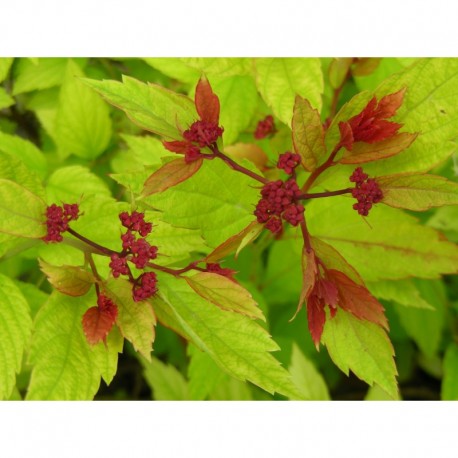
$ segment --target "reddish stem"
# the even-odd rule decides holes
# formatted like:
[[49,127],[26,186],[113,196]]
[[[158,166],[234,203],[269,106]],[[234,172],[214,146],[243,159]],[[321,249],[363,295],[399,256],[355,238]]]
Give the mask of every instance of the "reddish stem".
[[301,200],[317,198],[328,197],[350,193],[352,192],[353,188],[347,188],[343,189],[334,191],[329,191],[317,193],[307,193],[301,194],[298,198]]
[[312,173],[307,180],[301,189],[304,193],[308,191],[320,174],[330,167],[335,165],[334,160],[337,154],[343,145],[339,142],[331,153],[327,160]]
[[194,269],[195,270],[202,270],[199,268],[195,266],[201,261],[194,261],[187,266],[181,269],[174,269],[163,266],[161,266],[151,262],[147,263],[147,266],[152,268],[175,276],[179,276],[179,275]]
[[234,170],[242,173],[264,184],[268,183],[269,180],[261,176],[238,164],[220,151],[218,149],[216,145],[210,148],[212,150],[214,157],[217,157],[221,159]]
[[72,229],[68,227],[67,231],[75,237],[92,247],[99,251],[100,253],[107,256],[111,256],[113,254],[117,254],[119,255],[120,253],[110,249],[102,246],[92,241],[81,235]]

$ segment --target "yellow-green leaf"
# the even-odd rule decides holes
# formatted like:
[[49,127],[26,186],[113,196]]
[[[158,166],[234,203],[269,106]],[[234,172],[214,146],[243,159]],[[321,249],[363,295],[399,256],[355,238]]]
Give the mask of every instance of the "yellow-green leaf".
[[398,397],[398,389],[396,380],[397,372],[394,360],[394,350],[388,336],[381,327],[369,322],[361,320],[339,308],[334,318],[328,318],[325,325],[322,340],[335,364],[348,376],[350,370],[358,377],[370,385],[377,384],[394,399]]
[[326,150],[324,142],[324,130],[321,121],[319,112],[313,108],[308,100],[297,96],[295,100],[294,111],[292,122],[292,134],[294,149],[295,153],[300,154],[302,159],[302,163],[306,169],[311,172],[315,170],[326,154]]
[[221,308],[221,309],[243,314],[253,318],[261,319],[266,321],[261,310],[248,291],[237,283],[224,276],[215,273],[207,272],[200,272],[191,276],[184,278],[197,294]]
[[377,181],[383,193],[382,203],[397,208],[402,208],[415,211],[423,211],[433,207],[448,205],[458,205],[458,184],[448,180],[444,177],[425,174],[419,175],[397,175],[378,177]]
[[293,108],[296,95],[298,95],[309,100],[311,105],[320,111],[321,109],[321,95],[323,91],[323,79],[320,60],[316,58],[260,58],[255,60],[256,76],[257,87],[266,103],[271,107],[274,113],[281,121],[290,126],[293,115]]
[[106,284],[106,290],[107,294],[114,302],[118,308],[118,314],[116,322],[123,336],[132,343],[134,349],[140,353],[149,360],[155,336],[155,332],[156,318],[150,303],[146,301],[134,302],[132,295],[132,284],[123,279],[111,279]]
[[57,266],[51,265],[40,259],[39,262],[40,268],[46,275],[49,281],[53,287],[62,293],[71,296],[81,296],[87,293],[96,280],[92,273],[80,267],[62,265],[64,266]]

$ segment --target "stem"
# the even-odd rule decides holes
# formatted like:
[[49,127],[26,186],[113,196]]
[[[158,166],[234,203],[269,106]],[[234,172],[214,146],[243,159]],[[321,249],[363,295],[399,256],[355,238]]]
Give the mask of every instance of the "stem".
[[[91,254],[87,253],[85,253],[85,257],[89,264],[91,268],[93,274],[97,281],[100,281],[101,281],[101,279],[99,275]],[[97,298],[100,294],[100,290],[99,287],[98,282],[95,283],[96,294],[97,292]]]
[[301,194],[298,198],[302,200],[309,199],[317,198],[328,197],[345,194],[347,193],[351,193],[353,188],[345,188],[347,189],[343,189],[334,191],[329,191],[317,193],[307,193]]
[[334,160],[335,157],[343,145],[339,142],[335,147],[326,161],[311,174],[305,183],[301,190],[305,193],[307,192],[318,177],[318,176],[328,168],[335,165]]
[[176,276],[194,269],[197,270],[203,270],[195,266],[201,261],[194,261],[187,266],[181,269],[174,269],[163,266],[161,266],[151,262],[147,263],[147,266],[160,271]]
[[304,241],[304,243],[307,253],[311,253],[313,250],[312,245],[311,247],[310,235],[308,231],[305,219],[305,216],[304,219],[301,223],[301,228]]
[[210,148],[212,150],[214,157],[217,157],[221,159],[234,170],[242,173],[264,184],[268,183],[269,180],[261,176],[238,164],[220,151],[218,149],[216,145]]
[[107,256],[111,256],[113,254],[119,254],[118,252],[102,246],[92,241],[81,235],[72,229],[68,227],[67,231],[75,237],[82,241],[88,245],[94,248],[100,253],[97,254],[102,254]]

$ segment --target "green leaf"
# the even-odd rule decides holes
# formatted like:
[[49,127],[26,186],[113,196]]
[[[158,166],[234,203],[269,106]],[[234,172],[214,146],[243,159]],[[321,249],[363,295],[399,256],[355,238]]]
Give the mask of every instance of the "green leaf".
[[443,363],[443,369],[444,373],[442,381],[441,394],[441,400],[458,400],[458,345],[455,343],[451,343],[447,348],[444,358]]
[[10,180],[15,182],[44,200],[45,198],[45,192],[40,177],[24,163],[24,161],[15,156],[2,152],[1,151],[2,145],[0,144],[0,178]]
[[317,370],[314,365],[301,351],[297,344],[293,342],[291,364],[289,368],[293,381],[302,394],[304,399],[311,400],[330,400],[330,396],[325,382],[321,374]]
[[294,111],[292,122],[292,135],[295,153],[300,154],[304,167],[310,172],[314,171],[324,158],[326,151],[324,140],[324,131],[318,111],[312,108],[308,100],[298,96],[295,98]]
[[458,184],[448,180],[444,177],[432,175],[394,175],[390,176],[378,177],[377,180],[383,193],[383,197],[382,202],[396,208],[402,208],[414,211],[422,211],[427,210],[432,207],[437,207],[445,205],[458,205]]
[[194,67],[189,66],[184,59],[174,58],[144,58],[145,62],[152,67],[172,78],[187,84],[192,84],[198,81],[202,73]]
[[202,72],[208,75],[217,75],[223,77],[229,77],[235,75],[242,75],[251,71],[252,59],[248,58],[207,58],[184,58],[178,59],[190,67],[196,69],[199,73],[199,77]]
[[25,188],[12,181],[4,179],[0,179],[0,232],[12,235],[29,238],[40,238],[46,235],[45,217],[46,205],[42,199]]
[[142,354],[149,361],[155,336],[155,332],[156,318],[150,303],[146,301],[139,302],[135,302],[132,297],[132,284],[123,279],[111,279],[106,284],[107,295],[111,298],[118,307],[118,314],[116,322],[123,336],[133,344],[135,350]]
[[376,93],[379,97],[404,87],[408,88],[403,103],[394,119],[396,121],[404,124],[403,131],[410,132],[420,132],[419,136],[413,144],[406,151],[379,164],[373,164],[368,170],[371,175],[382,175],[389,171],[390,173],[427,171],[449,157],[457,149],[452,141],[456,138],[456,131],[454,127],[458,119],[458,59],[434,58],[432,59],[421,59],[417,63],[390,77],[379,86]]
[[40,268],[47,277],[51,285],[56,289],[62,293],[71,296],[81,296],[87,293],[96,281],[96,280],[92,273],[81,267],[69,266],[66,265],[58,266],[51,265],[40,259],[39,260]]
[[388,337],[382,328],[372,323],[360,320],[339,308],[334,318],[327,319],[322,337],[322,341],[327,347],[329,354],[336,365],[348,376],[350,370],[358,377],[371,386],[376,383],[393,399],[397,398],[398,392],[396,377],[397,373],[394,361],[394,350]]
[[253,400],[250,388],[247,384],[240,381],[231,377],[226,376],[225,380],[218,384],[218,385],[210,394],[209,399],[213,401],[249,401]]
[[38,63],[34,63],[27,59],[19,59],[19,62],[16,70],[17,75],[14,81],[13,95],[22,94],[20,93],[38,90],[47,89],[61,84],[65,77],[68,59],[58,58],[43,58],[39,59]]
[[[163,212],[161,219],[175,226],[193,229],[201,228],[203,237],[211,247],[215,247],[234,234],[240,231],[255,219],[253,213],[254,207],[259,197],[256,181],[227,167],[222,161],[206,161],[205,165],[200,169],[198,183],[193,179],[186,181],[163,193],[145,199],[145,203]],[[239,191],[243,189],[243,194]]]
[[107,185],[101,178],[94,174],[86,167],[76,165],[59,168],[49,177],[46,188],[47,199],[49,203],[58,203],[62,202],[69,203],[79,202],[82,198],[91,196],[104,197],[110,197],[111,193]]
[[219,97],[220,105],[220,125],[224,127],[223,139],[225,145],[231,145],[236,141],[240,133],[247,129],[255,113],[258,102],[258,93],[253,79],[249,76],[236,76],[217,78],[209,78],[214,92]]
[[193,101],[187,97],[173,92],[155,84],[145,84],[133,78],[123,76],[123,83],[109,80],[100,81],[85,79],[85,83],[101,94],[105,100],[124,111],[132,121],[144,129],[148,130],[166,138],[178,140],[182,139],[180,129],[186,129],[198,118]]
[[316,58],[261,58],[255,60],[256,72],[256,81],[258,89],[269,107],[271,107],[274,113],[281,121],[290,126],[293,114],[293,108],[296,95],[308,99],[313,107],[321,111],[321,95],[323,91],[323,79],[320,60]]
[[0,110],[2,110],[14,104],[15,100],[6,92],[4,88],[0,87]]
[[406,332],[416,343],[420,349],[427,357],[431,357],[435,356],[439,348],[443,328],[445,324],[446,293],[443,284],[440,280],[430,281],[415,279],[415,284],[420,293],[429,304],[435,308],[432,310],[401,307],[396,307],[395,309]]
[[195,345],[189,344],[188,347],[188,352],[190,355],[190,363],[188,367],[189,389],[189,395],[192,400],[203,400],[223,382],[227,376],[216,364],[208,354],[198,349]]
[[398,304],[408,307],[427,309],[434,309],[425,299],[421,297],[420,293],[413,279],[408,278],[403,280],[391,281],[386,281],[370,282],[366,284],[371,293],[378,298],[390,301],[394,301]]
[[118,363],[118,354],[122,353],[124,340],[117,326],[114,326],[106,338],[104,343],[101,342],[91,348],[94,358],[95,363],[104,381],[105,381],[108,386],[116,375]]
[[374,385],[370,387],[364,399],[366,401],[384,401],[401,400],[400,394],[398,393],[397,397],[393,398],[390,396],[384,391],[376,384],[374,384]]
[[242,314],[254,318],[265,320],[263,313],[249,292],[237,283],[224,276],[215,273],[207,272],[199,272],[191,276],[184,278],[195,292],[208,301],[216,305],[222,309]]
[[278,347],[265,330],[252,320],[242,315],[222,310],[206,301],[195,293],[183,279],[163,275],[158,273],[159,296],[170,308],[175,318],[190,337],[192,342],[201,350],[207,352],[219,367],[234,377],[243,381],[248,380],[271,393],[276,392],[288,396],[300,396],[293,384],[288,373],[269,352],[278,350]]
[[1,57],[0,60],[0,83],[4,81],[5,80],[7,76],[14,59],[15,58],[11,58]]
[[352,207],[353,199],[337,196],[330,199],[315,199],[307,205],[308,218],[307,222],[310,232],[338,250],[341,254],[360,274],[366,281],[373,281],[406,278],[410,276],[425,278],[438,278],[441,273],[455,273],[458,269],[458,247],[444,240],[440,234],[430,228],[420,225],[416,219],[396,209],[379,205],[374,206],[366,222]]
[[145,379],[152,390],[154,399],[160,401],[168,401],[189,400],[189,391],[187,382],[181,373],[173,366],[162,362],[153,356],[150,361],[145,361],[142,357],[140,360],[143,366]]
[[46,293],[33,284],[15,280],[15,284],[16,284],[27,301],[29,305],[30,309],[30,314],[33,319],[39,310],[49,298],[49,294]]
[[98,390],[100,383],[100,372],[93,352],[86,341],[82,328],[81,319],[88,306],[95,304],[95,295],[74,298],[54,292],[39,312],[34,323],[34,330],[29,358],[29,362],[33,367],[27,398],[29,400],[91,400]]
[[9,278],[0,274],[0,385],[0,399],[8,399],[12,393],[16,383],[16,374],[21,370],[23,354],[29,340],[31,334],[32,322],[29,306],[26,300],[17,285]]
[[85,159],[91,160],[102,154],[107,147],[111,136],[111,121],[109,115],[109,108],[98,96],[78,79],[85,75],[76,64],[70,60],[67,67],[65,79],[62,85],[59,97],[59,104],[56,116],[56,134],[59,151],[65,156],[73,154]]
[[30,171],[35,173],[41,177],[39,178],[44,178],[47,172],[47,167],[46,160],[42,152],[32,143],[17,136],[11,135],[1,132],[0,133],[0,151],[9,155],[9,157],[20,159],[27,167]]

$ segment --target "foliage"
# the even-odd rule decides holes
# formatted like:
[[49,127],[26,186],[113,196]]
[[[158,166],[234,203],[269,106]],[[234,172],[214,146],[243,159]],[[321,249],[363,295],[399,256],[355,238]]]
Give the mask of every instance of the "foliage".
[[0,336],[0,399],[115,399],[152,398],[157,400],[254,399],[326,400],[331,399],[458,399],[457,389],[458,233],[457,219],[458,187],[454,157],[457,127],[458,59],[180,58],[121,59],[5,58],[0,59]]

